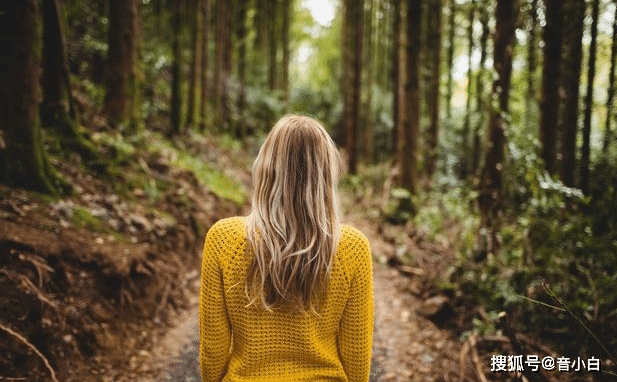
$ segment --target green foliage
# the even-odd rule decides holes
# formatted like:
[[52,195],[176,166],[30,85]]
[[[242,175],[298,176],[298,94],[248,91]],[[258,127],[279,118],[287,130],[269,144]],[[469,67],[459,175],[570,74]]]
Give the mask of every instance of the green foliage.
[[109,228],[98,218],[91,213],[89,209],[79,206],[75,206],[72,210],[72,219],[75,225],[78,227],[98,232],[108,232]]
[[199,181],[206,186],[219,197],[233,201],[238,205],[242,205],[246,202],[247,192],[243,186],[222,172],[207,164],[201,156],[193,154],[187,150],[176,147],[167,141],[157,136],[152,136],[149,140],[148,146],[151,151],[162,155],[170,159],[173,165],[192,172]]
[[[471,296],[489,312],[507,311],[523,332],[534,333],[549,338],[559,334],[559,349],[565,354],[581,353],[581,347],[589,350],[596,349],[597,343],[573,316],[582,322],[601,339],[604,345],[614,353],[617,346],[617,338],[607,333],[617,333],[617,292],[617,266],[614,255],[617,250],[617,218],[610,211],[617,207],[614,189],[611,185],[617,180],[617,166],[608,161],[595,165],[592,179],[596,180],[589,195],[584,196],[580,190],[564,186],[560,181],[547,175],[531,143],[521,148],[511,143],[509,149],[511,156],[505,178],[505,212],[501,228],[497,234],[501,248],[494,254],[483,253],[482,238],[489,234],[478,229],[472,244],[462,243],[458,265],[452,273],[451,281],[459,285],[459,291]],[[546,282],[572,314],[568,314],[553,302],[542,286]],[[490,323],[475,324],[477,330],[485,330]]]

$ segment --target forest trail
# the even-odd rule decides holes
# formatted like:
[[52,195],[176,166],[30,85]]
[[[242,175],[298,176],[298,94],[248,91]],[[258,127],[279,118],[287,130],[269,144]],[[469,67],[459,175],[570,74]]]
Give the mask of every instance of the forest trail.
[[[372,365],[370,382],[435,381],[446,381],[459,380],[458,359],[462,345],[449,330],[440,328],[420,312],[428,310],[425,300],[413,294],[427,287],[421,283],[427,282],[421,275],[430,271],[419,268],[414,269],[420,276],[408,277],[393,268],[376,261],[374,267],[375,322]],[[153,353],[153,376],[139,382],[199,381],[200,377],[198,356],[199,334],[197,309],[198,303],[196,295],[190,309],[178,316],[172,329],[156,344]],[[378,259],[383,258],[392,245],[380,234],[376,224],[353,214],[347,213],[344,220],[354,225],[367,235],[373,250],[373,256]],[[416,253],[417,257],[436,256],[448,257],[448,248],[440,248],[444,252]],[[418,247],[417,251],[426,251]],[[347,197],[347,204],[351,203]]]

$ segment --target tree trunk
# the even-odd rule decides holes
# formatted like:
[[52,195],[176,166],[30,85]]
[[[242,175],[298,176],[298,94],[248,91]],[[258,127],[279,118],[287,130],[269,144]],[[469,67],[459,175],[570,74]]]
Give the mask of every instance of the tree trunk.
[[364,69],[364,77],[363,84],[365,84],[364,89],[365,96],[364,97],[362,111],[362,123],[363,127],[362,152],[363,159],[368,163],[373,162],[373,119],[372,96],[372,90],[374,82],[374,71],[373,60],[375,53],[375,48],[374,39],[376,30],[373,21],[373,16],[375,7],[374,0],[367,0],[369,5],[364,14],[365,25],[364,32],[365,45],[364,50],[364,64],[362,65]]
[[441,0],[434,0],[429,3],[428,44],[430,53],[431,71],[429,91],[429,113],[430,121],[427,144],[428,148],[427,171],[429,178],[434,174],[436,166],[437,156],[437,149],[439,134],[439,102],[440,98],[441,50],[442,45],[441,32],[442,27],[441,18],[442,9],[441,8]]
[[462,178],[466,179],[470,171],[470,154],[471,149],[470,144],[470,121],[472,109],[473,74],[472,67],[472,58],[474,46],[473,35],[473,28],[475,20],[476,0],[471,0],[469,11],[469,21],[467,39],[468,37],[468,65],[467,78],[468,82],[467,87],[466,109],[464,123],[462,132],[463,150],[462,161],[461,166]]
[[182,18],[181,5],[182,1],[178,0],[173,2],[174,7],[173,12],[172,30],[173,36],[172,48],[173,56],[172,73],[171,106],[170,117],[171,126],[170,135],[179,135],[182,131],[181,111],[182,107],[182,64],[183,66],[181,41],[182,37]]
[[527,43],[528,72],[527,73],[527,97],[525,103],[526,104],[525,117],[526,127],[531,127],[533,123],[531,119],[535,116],[537,105],[536,100],[535,77],[537,64],[536,53],[537,43],[536,45],[537,13],[538,0],[531,0],[529,14],[529,27]]
[[209,59],[209,44],[208,46],[209,38],[210,16],[210,0],[202,0],[201,8],[203,28],[201,54],[202,52],[202,57],[201,61],[202,65],[201,72],[201,92],[200,123],[200,128],[203,132],[207,124],[209,99],[210,94],[209,87],[210,82],[209,81],[208,71],[209,65],[208,61]]
[[227,5],[225,0],[215,0],[215,21],[216,25],[215,42],[214,88],[214,124],[219,130],[224,120],[223,91],[224,93],[224,59],[225,39],[226,9]]
[[541,156],[544,162],[546,170],[552,174],[556,171],[555,161],[557,125],[558,121],[559,101],[558,87],[560,74],[561,62],[561,47],[562,25],[561,18],[562,0],[544,0],[546,8],[545,14],[546,20],[546,24],[544,28],[544,60],[542,78],[543,91],[541,104],[540,140],[542,145],[541,152]]
[[360,100],[361,88],[362,52],[363,36],[363,1],[352,0],[347,3],[351,3],[350,12],[352,31],[352,38],[350,46],[352,50],[349,55],[352,61],[349,69],[351,70],[351,81],[348,91],[350,91],[350,110],[349,117],[346,122],[346,139],[348,155],[348,170],[350,174],[356,174],[357,170],[358,144],[357,132],[359,131]]
[[515,0],[498,0],[495,14],[496,20],[494,44],[494,69],[496,73],[496,78],[493,83],[492,93],[498,102],[498,108],[491,109],[489,124],[489,146],[485,159],[485,164],[482,171],[479,203],[485,227],[491,227],[493,232],[488,251],[494,250],[497,245],[495,234],[498,223],[497,219],[502,190],[502,176],[504,164],[505,132],[507,125],[505,116],[509,111],[509,102],[510,84],[512,69],[512,54],[514,50],[514,39],[517,5]]
[[226,130],[232,130],[232,120],[230,110],[230,102],[228,88],[233,66],[233,43],[232,38],[233,34],[232,29],[234,11],[233,7],[234,3],[229,1],[221,1],[221,12],[222,10],[221,20],[223,23],[223,30],[222,35],[223,41],[222,50],[222,67],[221,102],[220,106],[221,120],[226,128]]
[[582,55],[582,42],[585,12],[585,0],[565,0],[564,5],[564,15],[568,22],[563,29],[564,40],[562,46],[564,56],[562,72],[564,100],[563,115],[560,128],[561,136],[560,152],[561,158],[560,174],[562,182],[567,186],[575,187],[576,153],[576,143],[579,109],[579,91]]
[[393,120],[392,143],[393,157],[395,161],[402,156],[401,149],[401,142],[402,144],[401,134],[402,128],[401,123],[400,108],[399,108],[401,96],[401,57],[400,53],[401,29],[401,8],[400,1],[394,0],[393,3],[393,29],[392,38],[393,42],[392,53],[392,80],[393,101],[392,108]]
[[277,15],[278,5],[277,7],[278,0],[270,0],[267,7],[268,15],[267,19],[268,25],[269,49],[268,60],[269,68],[268,82],[270,90],[275,90],[277,87],[277,73],[278,69],[277,60],[277,43],[278,39],[277,28]]
[[609,84],[606,108],[607,108],[607,113],[606,117],[605,130],[603,142],[603,154],[608,154],[611,138],[611,125],[614,107],[613,102],[615,90],[615,67],[617,55],[617,1],[614,1],[615,9],[613,24],[611,54],[610,63]]
[[589,180],[590,150],[591,119],[593,104],[593,90],[595,75],[595,70],[597,46],[598,23],[599,9],[599,0],[593,0],[592,11],[591,40],[589,48],[589,55],[587,79],[587,91],[585,101],[585,109],[583,129],[582,149],[581,156],[581,172],[580,187],[583,192],[587,192],[588,188]]
[[453,93],[453,68],[455,36],[456,23],[455,22],[456,4],[456,0],[450,0],[449,14],[448,21],[448,39],[447,62],[448,67],[447,69],[448,77],[447,81],[446,102],[446,118],[451,120],[452,114],[451,108],[451,104]]
[[417,155],[420,118],[419,85],[419,59],[421,39],[421,18],[422,0],[407,0],[407,43],[406,41],[407,76],[405,90],[405,100],[407,108],[407,120],[405,121],[403,149],[403,157],[401,161],[402,185],[412,193],[415,193],[417,188]]
[[489,25],[490,17],[488,9],[489,0],[480,0],[480,19],[482,27],[482,34],[480,40],[480,58],[479,69],[476,80],[476,108],[478,116],[478,120],[474,128],[472,156],[472,164],[471,166],[474,176],[477,176],[480,166],[481,140],[481,132],[486,120],[486,112],[487,110],[485,98],[485,77],[487,54],[487,46],[490,33]]
[[246,25],[247,5],[247,0],[238,0],[237,7],[237,19],[236,23],[237,27],[238,53],[238,78],[240,89],[237,103],[239,115],[236,133],[236,136],[243,137],[246,135],[245,107],[246,101],[245,85],[246,77],[246,57],[247,29]]
[[109,0],[108,56],[107,65],[107,91],[104,109],[106,114],[113,125],[134,128],[138,125],[138,110],[140,106],[136,102],[138,82],[137,63],[137,55],[139,16],[139,0]]
[[40,107],[41,122],[43,126],[53,128],[59,133],[62,146],[66,149],[77,152],[85,159],[94,159],[96,155],[93,147],[84,137],[79,128],[75,107],[73,105],[70,90],[70,83],[68,67],[66,59],[66,46],[63,28],[64,22],[63,14],[58,0],[44,0],[42,4],[43,22],[43,100]]
[[193,126],[200,111],[199,109],[200,105],[198,98],[200,93],[201,72],[202,66],[201,62],[202,56],[201,50],[202,46],[201,39],[201,30],[204,23],[201,19],[201,0],[190,0],[191,3],[189,8],[192,8],[190,20],[191,20],[192,44],[192,59],[188,97],[187,115],[186,126],[188,128]]
[[289,107],[289,74],[290,52],[290,43],[289,39],[290,29],[290,18],[292,13],[291,6],[291,0],[282,0],[282,25],[281,36],[282,52],[281,75],[281,88],[283,91],[283,99],[286,111]]
[[0,104],[5,112],[0,113],[0,183],[14,187],[20,187],[46,193],[56,193],[56,188],[52,181],[54,179],[53,172],[47,161],[42,145],[39,118],[40,85],[41,29],[39,23],[39,13],[36,0],[0,1],[0,51],[6,53],[0,55]]

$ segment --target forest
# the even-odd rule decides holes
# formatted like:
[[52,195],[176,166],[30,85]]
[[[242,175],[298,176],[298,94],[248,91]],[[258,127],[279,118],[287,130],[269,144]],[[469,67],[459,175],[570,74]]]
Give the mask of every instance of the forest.
[[375,327],[371,381],[617,381],[617,114],[615,108],[617,49],[617,0],[7,0],[0,2],[0,381],[201,381],[195,353],[199,267],[205,233],[217,219],[249,213],[252,162],[272,125],[288,112],[314,117],[328,129],[342,153],[345,168],[340,184],[343,220],[359,228],[370,239],[374,261]]

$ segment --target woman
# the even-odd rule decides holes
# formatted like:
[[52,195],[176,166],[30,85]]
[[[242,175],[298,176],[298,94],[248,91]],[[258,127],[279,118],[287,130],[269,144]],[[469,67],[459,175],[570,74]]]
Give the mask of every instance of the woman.
[[314,119],[304,116],[288,115],[278,121],[267,137],[253,165],[252,212],[246,217],[236,217],[220,220],[211,227],[206,238],[202,261],[200,301],[200,360],[203,381],[242,381],[368,381],[370,364],[373,323],[372,259],[368,240],[361,232],[351,226],[339,224],[337,193],[340,159],[334,143],[324,128]]

